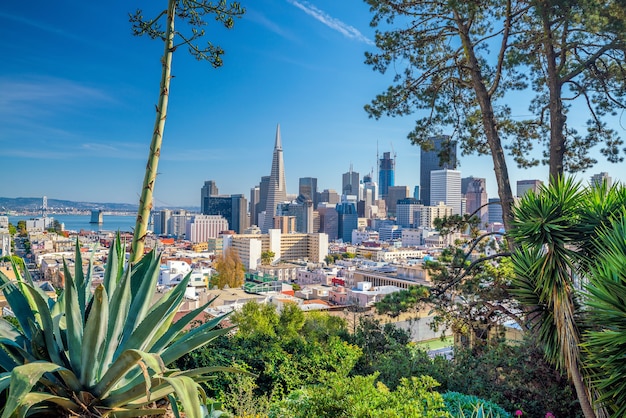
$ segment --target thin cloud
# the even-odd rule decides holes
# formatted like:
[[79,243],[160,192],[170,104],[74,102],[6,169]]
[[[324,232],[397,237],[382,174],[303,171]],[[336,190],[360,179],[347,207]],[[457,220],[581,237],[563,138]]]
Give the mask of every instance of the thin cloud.
[[[4,92],[0,98],[0,112],[7,114],[33,114],[36,110],[49,112],[58,110],[59,105],[72,106],[81,108],[87,103],[91,104],[98,103],[115,103],[114,99],[102,90],[97,89],[82,85],[71,80],[48,77],[18,78],[0,77],[0,91]],[[24,112],[25,107],[30,112]]]
[[352,39],[365,43],[369,45],[374,45],[374,42],[362,34],[359,30],[352,26],[347,24],[340,20],[329,15],[325,12],[305,1],[300,2],[296,0],[286,0],[291,4],[300,9],[310,16],[332,29],[337,31],[346,37]]
[[292,41],[298,41],[295,35],[288,31],[269,19],[263,14],[259,12],[252,10],[247,9],[246,14],[246,19],[253,21],[264,27],[270,31],[282,37]]

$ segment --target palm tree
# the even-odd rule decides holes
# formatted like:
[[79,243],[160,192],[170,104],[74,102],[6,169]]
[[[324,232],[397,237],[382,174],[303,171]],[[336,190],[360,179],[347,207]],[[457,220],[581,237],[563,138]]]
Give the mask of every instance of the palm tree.
[[[626,347],[626,325],[623,319],[626,315],[626,189],[620,185],[610,188],[606,184],[585,189],[570,179],[560,179],[538,193],[526,195],[515,210],[515,228],[512,232],[520,247],[512,256],[516,275],[512,292],[528,309],[529,317],[549,361],[568,374],[574,385],[586,418],[595,416],[590,400],[594,397],[596,413],[604,413],[605,407],[614,416],[626,416],[626,362],[622,359]],[[580,302],[584,302],[584,309],[580,309]],[[589,329],[585,334],[580,331],[585,328]]]
[[581,356],[580,349],[581,335],[579,323],[579,291],[574,284],[580,258],[575,246],[580,240],[579,220],[583,196],[579,184],[570,179],[558,178],[537,194],[527,193],[515,210],[514,228],[511,232],[519,247],[512,256],[516,278],[513,283],[512,294],[524,305],[528,308],[528,317],[539,341],[543,345],[546,358],[561,371],[565,371],[573,383],[585,417],[591,418],[595,417],[588,388],[581,371]]

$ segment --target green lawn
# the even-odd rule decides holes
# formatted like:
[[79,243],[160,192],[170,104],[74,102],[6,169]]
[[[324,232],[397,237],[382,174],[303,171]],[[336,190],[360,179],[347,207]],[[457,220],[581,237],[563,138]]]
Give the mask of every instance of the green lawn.
[[444,339],[438,338],[424,341],[416,342],[416,346],[425,350],[434,350],[446,347],[449,347],[453,345],[453,337],[449,336]]

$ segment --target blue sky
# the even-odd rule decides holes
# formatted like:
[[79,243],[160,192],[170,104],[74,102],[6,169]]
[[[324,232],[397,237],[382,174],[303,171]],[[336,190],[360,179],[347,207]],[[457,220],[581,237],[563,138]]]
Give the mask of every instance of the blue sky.
[[[373,51],[374,31],[369,27],[370,13],[363,0],[243,0],[247,12],[229,32],[210,22],[208,29],[209,39],[225,48],[224,66],[217,70],[179,50],[174,57],[169,111],[155,192],[156,206],[199,206],[200,189],[205,180],[214,180],[222,194],[249,193],[250,188],[258,184],[262,175],[269,175],[276,127],[280,122],[288,191],[296,194],[299,177],[318,177],[318,189],[341,189],[341,175],[351,166],[362,175],[376,169],[376,154],[393,150],[396,154],[396,185],[419,185],[419,150],[406,139],[415,117],[369,119],[362,107],[391,82],[390,76],[381,75],[364,64],[364,51]],[[0,197],[41,197],[84,201],[137,203],[154,119],[160,75],[161,42],[131,36],[128,13],[138,8],[153,7],[156,1],[36,1],[7,3],[0,8],[0,31],[4,48],[0,79]],[[497,196],[491,158],[466,156],[461,159],[462,176],[486,177],[490,197]],[[519,172],[511,161],[511,184],[520,179],[547,178],[547,166]],[[624,166],[599,165],[580,176],[585,179],[595,172],[608,171],[616,180]]]

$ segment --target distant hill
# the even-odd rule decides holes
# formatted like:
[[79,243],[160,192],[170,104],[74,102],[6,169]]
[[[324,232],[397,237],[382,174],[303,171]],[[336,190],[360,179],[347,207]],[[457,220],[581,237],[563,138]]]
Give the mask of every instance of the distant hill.
[[[138,209],[138,204],[116,203],[77,202],[73,201],[48,198],[47,201],[48,211],[52,212],[57,211],[63,212],[73,210],[87,211],[99,209],[105,211],[128,212],[136,212]],[[0,213],[7,211],[26,212],[40,211],[42,204],[42,198],[24,197],[12,198],[0,197]],[[177,207],[172,209],[183,209],[194,212],[199,212],[199,207]],[[158,206],[157,209],[163,209]]]

